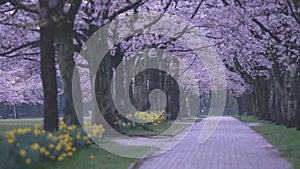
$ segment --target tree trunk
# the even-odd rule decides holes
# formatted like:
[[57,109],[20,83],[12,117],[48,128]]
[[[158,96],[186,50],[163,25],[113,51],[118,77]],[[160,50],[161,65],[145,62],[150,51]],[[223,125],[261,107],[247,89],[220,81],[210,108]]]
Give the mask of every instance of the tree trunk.
[[17,105],[13,105],[14,117],[16,119],[20,118],[19,117],[19,112],[16,106]]
[[238,97],[237,99],[238,111],[240,112],[238,112],[240,116],[244,114],[245,113],[244,96],[240,96],[242,97]]
[[73,21],[65,21],[59,29],[58,38],[59,43],[58,52],[59,63],[62,80],[63,84],[64,92],[65,106],[63,110],[63,114],[64,122],[69,125],[73,124],[77,125],[81,124],[79,122],[83,120],[82,114],[82,110],[78,110],[81,112],[75,112],[74,102],[73,101],[73,97],[72,88],[74,87],[78,89],[76,93],[76,103],[78,108],[82,108],[83,104],[82,101],[82,97],[80,87],[80,80],[78,75],[78,71],[75,66],[75,62],[73,56],[74,56],[73,33]]
[[3,118],[5,119],[9,117],[9,111],[7,109],[7,105],[3,103],[0,103],[0,105],[1,109],[0,109],[2,114],[2,118]]
[[268,108],[269,102],[268,104],[269,98],[269,81],[267,80],[263,77],[256,77],[254,87],[255,99],[256,111],[255,113],[258,118],[262,119],[269,120],[268,116],[269,112],[269,106]]
[[[57,29],[58,54],[59,63],[62,80],[64,91],[65,108],[63,108],[63,112],[64,122],[68,125],[74,124],[79,125],[83,118],[82,115],[82,106],[83,108],[82,97],[80,87],[80,80],[78,75],[78,71],[75,66],[74,55],[74,46],[73,42],[74,36],[74,20],[79,7],[81,3],[81,0],[74,0],[71,5],[73,7],[67,12],[69,13],[64,14],[64,1],[61,0],[58,13],[64,16],[64,18],[59,25],[61,25]],[[80,112],[75,112],[74,102],[72,97],[76,97],[76,103],[77,111]],[[76,96],[73,96],[72,88],[76,88]]]
[[[86,58],[90,67],[91,87],[95,92],[95,96],[93,96],[93,103],[92,122],[94,124],[99,124],[103,123],[103,117],[102,119],[100,113],[105,114],[105,112],[98,112],[98,110],[100,111],[104,108],[105,104],[105,99],[106,93],[104,83],[105,77],[99,76],[99,72],[101,72],[99,65],[94,63],[99,63],[101,58],[100,58],[96,56],[106,55],[105,50],[108,49],[107,37],[107,33],[101,31],[101,34],[102,32],[101,38],[106,38],[99,41],[94,42],[98,44],[88,44],[87,48],[89,48],[90,52]],[[110,61],[106,60],[105,61],[105,71],[104,71],[108,77],[112,70],[110,66]],[[90,33],[94,32],[91,28]],[[109,124],[113,124],[110,121]],[[99,66],[97,67],[94,66]]]
[[55,29],[53,21],[51,19],[51,15],[52,9],[48,5],[48,0],[39,0],[41,12],[40,19],[40,42],[41,64],[41,75],[44,92],[44,129],[48,131],[53,131],[58,130],[58,119],[57,90],[55,62],[54,34],[54,29]]
[[296,107],[296,129],[299,130],[300,130],[300,93],[299,95],[300,91],[300,77],[297,77],[297,84],[296,82],[297,91],[296,100],[297,98]]
[[253,93],[249,93],[251,94],[247,94],[243,100],[245,108],[245,110],[246,114],[250,115],[254,115],[254,113],[256,109],[255,98],[255,94]]
[[276,122],[277,120],[276,105],[275,99],[276,95],[276,91],[274,78],[272,75],[270,78],[269,98],[268,106],[269,108],[269,117],[272,122]]
[[[99,108],[105,119],[110,126],[114,126],[114,122],[116,121],[116,117],[114,113],[115,112],[115,108],[113,105],[113,103],[111,91],[111,86],[112,70],[111,61],[112,57],[110,55],[105,57],[102,61],[102,63],[98,70],[95,81],[95,88],[96,98]],[[99,121],[95,121],[96,123],[100,123]]]
[[286,113],[287,119],[286,126],[290,128],[291,127],[295,127],[296,109],[296,94],[297,89],[296,82],[296,72],[297,68],[295,66],[294,69],[292,69],[286,73],[285,84],[286,82],[285,88],[287,97],[286,108]]
[[296,128],[299,132],[300,128],[300,93],[299,95],[300,91],[300,68],[299,63],[297,66],[295,80],[296,96],[295,95],[296,99],[296,105],[295,116],[296,116],[295,118]]

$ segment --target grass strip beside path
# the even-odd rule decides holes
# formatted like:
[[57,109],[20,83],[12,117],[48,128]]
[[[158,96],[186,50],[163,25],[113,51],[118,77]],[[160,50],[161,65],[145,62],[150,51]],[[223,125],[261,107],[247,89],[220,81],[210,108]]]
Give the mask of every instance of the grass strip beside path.
[[126,169],[133,163],[137,161],[138,161],[138,159],[128,158],[118,156],[105,151],[95,146],[90,147],[82,149],[77,153],[75,153],[71,158],[67,158],[63,161],[54,163],[44,163],[40,169],[76,169],[74,168],[83,169]]
[[242,116],[233,116],[235,117],[241,121],[245,123],[261,123],[264,125],[260,126],[251,126],[251,128],[260,134],[279,151],[280,155],[285,158],[291,163],[292,163],[295,169],[300,169],[300,131],[298,131],[294,128],[286,128],[285,126],[281,125],[277,125],[273,123],[267,122],[262,120],[258,120],[252,116],[248,116],[244,115]]

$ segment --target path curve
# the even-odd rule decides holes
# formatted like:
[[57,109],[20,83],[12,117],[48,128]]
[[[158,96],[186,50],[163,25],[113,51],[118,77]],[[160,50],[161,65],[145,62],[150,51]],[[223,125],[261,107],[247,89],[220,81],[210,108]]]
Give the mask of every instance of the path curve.
[[279,153],[260,135],[243,123],[232,117],[222,117],[219,125],[207,142],[200,144],[198,137],[205,120],[204,120],[199,123],[195,124],[188,134],[177,146],[165,153],[151,158],[145,159],[139,169],[293,169],[292,165],[279,155]]

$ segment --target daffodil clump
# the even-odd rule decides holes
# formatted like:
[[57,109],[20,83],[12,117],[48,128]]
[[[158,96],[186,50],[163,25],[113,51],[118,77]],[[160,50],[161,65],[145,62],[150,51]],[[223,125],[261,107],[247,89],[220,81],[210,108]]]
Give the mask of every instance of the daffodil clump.
[[102,127],[104,126],[100,124],[100,125],[93,124],[89,125],[86,123],[84,123],[85,129],[86,132],[90,139],[91,138],[102,138],[103,134],[105,131],[104,127]]
[[126,122],[119,121],[121,127],[122,125],[123,129],[125,127],[129,127],[133,128],[137,126],[137,124],[133,121],[136,121],[140,123],[141,125],[146,124],[158,125],[166,120],[167,116],[165,112],[166,111],[158,111],[152,112],[142,111],[138,111],[133,114],[129,114],[125,117],[133,122],[129,122],[125,123]]
[[167,116],[166,117],[166,113],[164,111],[160,112],[143,112],[139,111],[134,114],[135,118],[139,119],[138,120],[143,122],[144,123],[152,123],[153,125],[157,125],[165,121]]
[[46,131],[42,129],[40,124],[36,124],[33,128],[21,128],[10,130],[5,132],[4,137],[0,137],[1,154],[0,161],[0,168],[7,168],[5,169],[14,168],[14,169],[21,168],[29,168],[37,162],[42,160],[49,161],[61,161],[68,157],[73,156],[73,154],[81,148],[92,144],[90,137],[96,137],[101,138],[105,130],[102,125],[88,125],[84,127],[90,135],[87,135],[82,128],[74,125],[68,126],[65,123],[61,122],[59,126],[59,131],[51,133]]

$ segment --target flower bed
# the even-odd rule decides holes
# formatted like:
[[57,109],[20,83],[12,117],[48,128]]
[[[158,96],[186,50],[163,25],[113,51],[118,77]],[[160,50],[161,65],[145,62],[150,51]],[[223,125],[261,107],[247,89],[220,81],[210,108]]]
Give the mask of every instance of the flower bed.
[[54,133],[48,132],[42,129],[40,124],[36,124],[33,128],[21,128],[10,130],[5,132],[4,137],[0,138],[1,155],[0,158],[0,168],[6,169],[31,168],[43,161],[61,161],[68,157],[70,157],[77,151],[81,148],[89,146],[92,142],[91,143],[90,137],[97,137],[101,138],[104,132],[104,129],[102,125],[89,125],[85,126],[85,130],[92,135],[87,135],[82,128],[74,125],[68,127],[65,123],[60,123],[60,130]]
[[136,122],[138,122],[141,124],[139,125],[149,124],[156,125],[160,124],[166,120],[167,116],[165,112],[163,111],[152,112],[142,111],[138,111],[140,112],[134,112],[136,113],[132,114],[133,113],[126,115],[126,118],[131,120],[131,122],[126,122],[128,123],[122,122],[123,121],[119,120],[119,127],[120,125],[122,129],[135,128],[139,126]]

